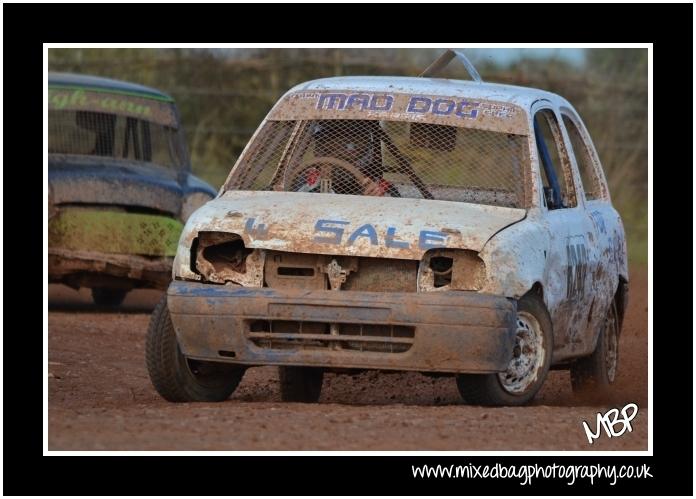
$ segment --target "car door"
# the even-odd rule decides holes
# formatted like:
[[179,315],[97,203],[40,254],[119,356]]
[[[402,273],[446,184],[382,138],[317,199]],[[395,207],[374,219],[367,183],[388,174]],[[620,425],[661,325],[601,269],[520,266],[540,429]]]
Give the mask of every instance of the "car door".
[[576,179],[565,142],[558,111],[550,101],[540,99],[532,109],[534,135],[539,161],[542,190],[542,210],[550,238],[544,285],[544,296],[554,326],[554,362],[585,353],[589,343],[586,333],[592,300],[588,277],[599,256],[594,249],[594,227],[586,215],[584,205],[576,187]]
[[565,133],[566,146],[576,176],[576,180],[584,208],[584,216],[588,222],[587,233],[592,239],[590,266],[587,279],[591,300],[585,335],[590,339],[590,352],[594,345],[594,339],[598,333],[617,289],[620,264],[619,260],[624,254],[616,250],[617,246],[622,250],[623,232],[617,212],[612,207],[604,177],[598,159],[585,128],[576,113],[568,108],[561,107],[561,123]]

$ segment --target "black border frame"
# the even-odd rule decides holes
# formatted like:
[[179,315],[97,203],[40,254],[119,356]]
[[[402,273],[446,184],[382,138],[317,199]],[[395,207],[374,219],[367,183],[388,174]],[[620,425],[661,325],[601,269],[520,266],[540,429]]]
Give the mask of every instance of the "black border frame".
[[[36,141],[42,104],[38,98],[43,79],[42,48],[43,42],[288,42],[354,42],[359,35],[361,43],[396,42],[460,43],[581,42],[654,42],[654,122],[661,125],[655,131],[655,173],[666,169],[657,165],[684,165],[681,150],[669,144],[691,144],[689,120],[692,108],[678,92],[693,80],[684,59],[692,60],[692,6],[649,4],[532,4],[443,4],[332,4],[199,5],[177,4],[4,4],[4,18],[4,190],[4,311],[4,493],[21,495],[106,494],[112,495],[363,494],[629,494],[692,494],[692,401],[685,393],[693,394],[689,354],[693,339],[688,332],[655,314],[654,357],[654,457],[501,456],[497,457],[342,456],[167,457],[41,457],[43,411],[36,395],[42,390],[43,374],[35,359],[40,351],[43,323],[35,309],[43,281],[38,264],[29,269],[23,262],[43,262],[40,227],[43,207],[41,169],[28,163],[43,163],[42,152]],[[613,486],[580,482],[570,488],[560,480],[536,480],[532,486],[523,487],[514,480],[413,479],[410,465],[493,464],[649,464],[653,480],[624,480]],[[654,289],[674,290],[655,297],[655,307],[662,298],[674,314],[690,308],[674,281],[675,272],[667,272],[654,283]],[[685,198],[673,184],[655,180],[654,187],[666,185],[664,199],[655,192],[656,213],[680,210]],[[672,262],[683,257],[683,237],[675,236],[664,223],[664,236],[654,241],[673,241],[675,245],[655,252],[654,261],[659,262],[663,252]]]

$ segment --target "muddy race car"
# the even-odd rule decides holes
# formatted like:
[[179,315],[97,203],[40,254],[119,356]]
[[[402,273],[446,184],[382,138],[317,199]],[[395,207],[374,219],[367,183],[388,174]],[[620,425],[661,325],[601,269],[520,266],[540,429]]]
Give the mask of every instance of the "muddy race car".
[[89,76],[53,73],[48,76],[48,175],[49,195],[48,264],[49,282],[65,284],[77,289],[83,286],[90,288],[96,305],[119,306],[128,291],[134,288],[166,289],[171,279],[172,264],[183,225],[191,213],[217,194],[212,187],[191,174],[191,166],[177,109],[171,97],[156,90],[135,84]]
[[[374,369],[454,376],[461,395],[469,404],[520,405],[529,402],[541,387],[551,367],[569,369],[574,390],[603,391],[616,379],[619,335],[628,295],[627,257],[622,221],[612,204],[600,162],[588,132],[573,107],[563,98],[541,90],[484,83],[461,54],[449,50],[419,77],[338,77],[306,82],[288,91],[269,112],[234,166],[219,195],[190,216],[179,241],[171,286],[153,314],[147,338],[147,366],[155,389],[169,401],[223,401],[234,391],[248,366],[278,365],[283,401],[316,402],[320,395],[323,373]],[[475,81],[457,81],[431,77],[454,57],[462,59]]]

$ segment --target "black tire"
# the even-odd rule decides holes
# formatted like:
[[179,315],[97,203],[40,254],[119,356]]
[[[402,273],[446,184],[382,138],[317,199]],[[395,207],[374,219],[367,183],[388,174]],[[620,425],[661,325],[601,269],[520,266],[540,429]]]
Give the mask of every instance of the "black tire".
[[[477,405],[494,406],[521,406],[532,400],[543,384],[549,371],[553,349],[553,337],[552,324],[547,310],[543,302],[538,296],[529,294],[518,300],[518,341],[531,334],[529,328],[540,329],[531,336],[536,347],[532,350],[531,367],[522,375],[513,369],[520,366],[524,356],[519,342],[515,345],[514,356],[510,363],[510,368],[506,373],[483,374],[462,374],[457,376],[457,386],[462,397],[466,402]],[[534,355],[534,352],[541,352],[541,356]],[[522,347],[528,354],[530,349]]]
[[99,306],[108,307],[115,307],[120,306],[129,290],[114,288],[108,288],[98,287],[90,289],[94,303]]
[[604,396],[609,394],[610,386],[614,383],[618,369],[619,355],[619,320],[615,300],[609,307],[606,318],[599,333],[595,350],[590,356],[579,359],[570,366],[571,385],[574,392],[579,395],[587,395]]
[[314,367],[279,366],[279,372],[281,395],[282,400],[288,402],[295,402],[314,403],[318,401],[320,397],[323,380],[323,369]]
[[235,391],[243,376],[245,368],[224,363],[192,360],[186,358],[180,350],[168,310],[166,294],[155,308],[152,314],[147,334],[146,347],[146,363],[150,379],[157,392],[165,399],[171,402],[214,402],[226,400]]

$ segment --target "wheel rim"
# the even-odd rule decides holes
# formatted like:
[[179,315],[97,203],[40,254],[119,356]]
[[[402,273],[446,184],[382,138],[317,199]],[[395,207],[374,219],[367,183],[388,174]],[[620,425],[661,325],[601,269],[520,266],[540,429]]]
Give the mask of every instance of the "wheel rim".
[[515,345],[513,349],[513,357],[508,366],[506,371],[498,374],[499,380],[503,388],[511,394],[521,394],[528,390],[538,378],[544,362],[545,352],[541,327],[536,319],[530,313],[519,311],[517,318],[517,329]]
[[618,343],[617,328],[614,311],[614,307],[612,305],[606,320],[604,333],[605,351],[605,363],[608,381],[613,383],[615,379],[618,363]]

